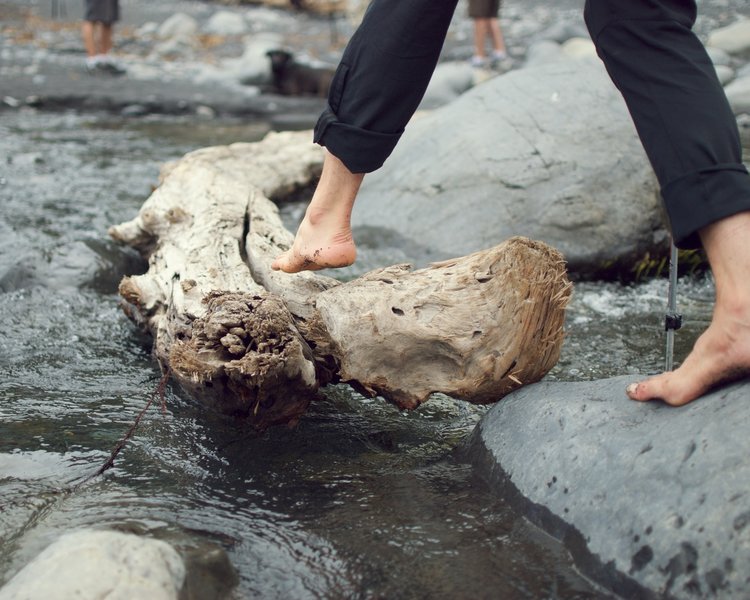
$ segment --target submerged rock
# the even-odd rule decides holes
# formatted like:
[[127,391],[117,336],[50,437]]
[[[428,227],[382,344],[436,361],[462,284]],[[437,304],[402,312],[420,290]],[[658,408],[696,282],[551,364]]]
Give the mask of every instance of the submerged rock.
[[467,448],[471,460],[498,491],[516,504],[531,520],[565,543],[582,572],[619,594],[629,597],[712,598],[746,598],[750,585],[750,463],[746,460],[750,450],[750,410],[747,401],[750,385],[747,381],[724,387],[687,406],[675,408],[659,403],[638,403],[627,400],[623,389],[635,378],[629,376],[589,382],[542,382],[514,392],[492,408],[478,425]]

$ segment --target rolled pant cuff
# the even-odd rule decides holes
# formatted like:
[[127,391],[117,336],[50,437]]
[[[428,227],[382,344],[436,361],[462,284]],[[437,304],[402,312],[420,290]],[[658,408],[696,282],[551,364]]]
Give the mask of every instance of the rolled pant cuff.
[[346,166],[353,173],[369,173],[380,168],[396,146],[403,132],[395,133],[382,133],[367,130],[340,122],[330,106],[324,110],[315,127],[313,141],[319,145],[324,146]]
[[702,245],[698,234],[699,230],[719,220],[741,212],[750,211],[750,180],[746,167],[741,164],[714,165],[716,166],[691,173],[672,181],[662,188],[662,195],[671,226],[673,239],[676,246],[683,249],[697,248]]

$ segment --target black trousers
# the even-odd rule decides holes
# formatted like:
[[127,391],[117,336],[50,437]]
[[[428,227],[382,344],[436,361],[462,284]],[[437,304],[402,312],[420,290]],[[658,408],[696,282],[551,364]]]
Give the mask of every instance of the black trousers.
[[[584,16],[592,38],[610,76],[623,95],[639,135],[659,181],[674,240],[680,248],[699,247],[698,230],[726,216],[750,210],[750,176],[743,164],[739,135],[735,119],[709,57],[692,30],[697,11],[694,0],[587,0]],[[437,61],[457,0],[373,0],[362,24],[349,43],[331,87],[329,105],[317,123],[313,139],[336,155],[353,173],[377,170],[391,153],[422,98]]]

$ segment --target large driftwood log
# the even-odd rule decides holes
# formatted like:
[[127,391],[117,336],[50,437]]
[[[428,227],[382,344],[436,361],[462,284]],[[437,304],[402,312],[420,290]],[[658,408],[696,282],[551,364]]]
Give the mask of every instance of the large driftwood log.
[[156,360],[194,397],[223,413],[243,415],[258,427],[297,420],[322,384],[344,380],[367,395],[380,395],[403,408],[414,408],[436,391],[473,402],[494,402],[515,388],[538,380],[557,362],[563,338],[562,325],[570,288],[561,254],[545,244],[515,237],[491,249],[414,271],[404,264],[377,270],[345,284],[315,273],[285,274],[270,270],[271,260],[290,245],[294,236],[282,225],[274,199],[280,199],[301,187],[312,185],[322,166],[322,150],[310,143],[310,132],[271,134],[262,142],[203,149],[163,168],[161,182],[134,220],[110,228],[112,237],[139,250],[149,260],[148,272],[124,278],[119,287],[126,313],[153,336]]

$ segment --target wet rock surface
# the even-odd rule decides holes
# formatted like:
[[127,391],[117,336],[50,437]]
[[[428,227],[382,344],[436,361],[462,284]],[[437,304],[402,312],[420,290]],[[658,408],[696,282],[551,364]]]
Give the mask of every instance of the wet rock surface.
[[642,404],[628,401],[623,390],[634,378],[629,376],[586,382],[544,382],[518,390],[490,409],[477,427],[467,450],[472,461],[498,492],[514,503],[534,522],[565,543],[584,573],[625,597],[746,598],[750,585],[747,567],[750,562],[750,466],[745,459],[750,451],[748,397],[750,381],[724,387],[685,407],[673,408],[660,403]]

